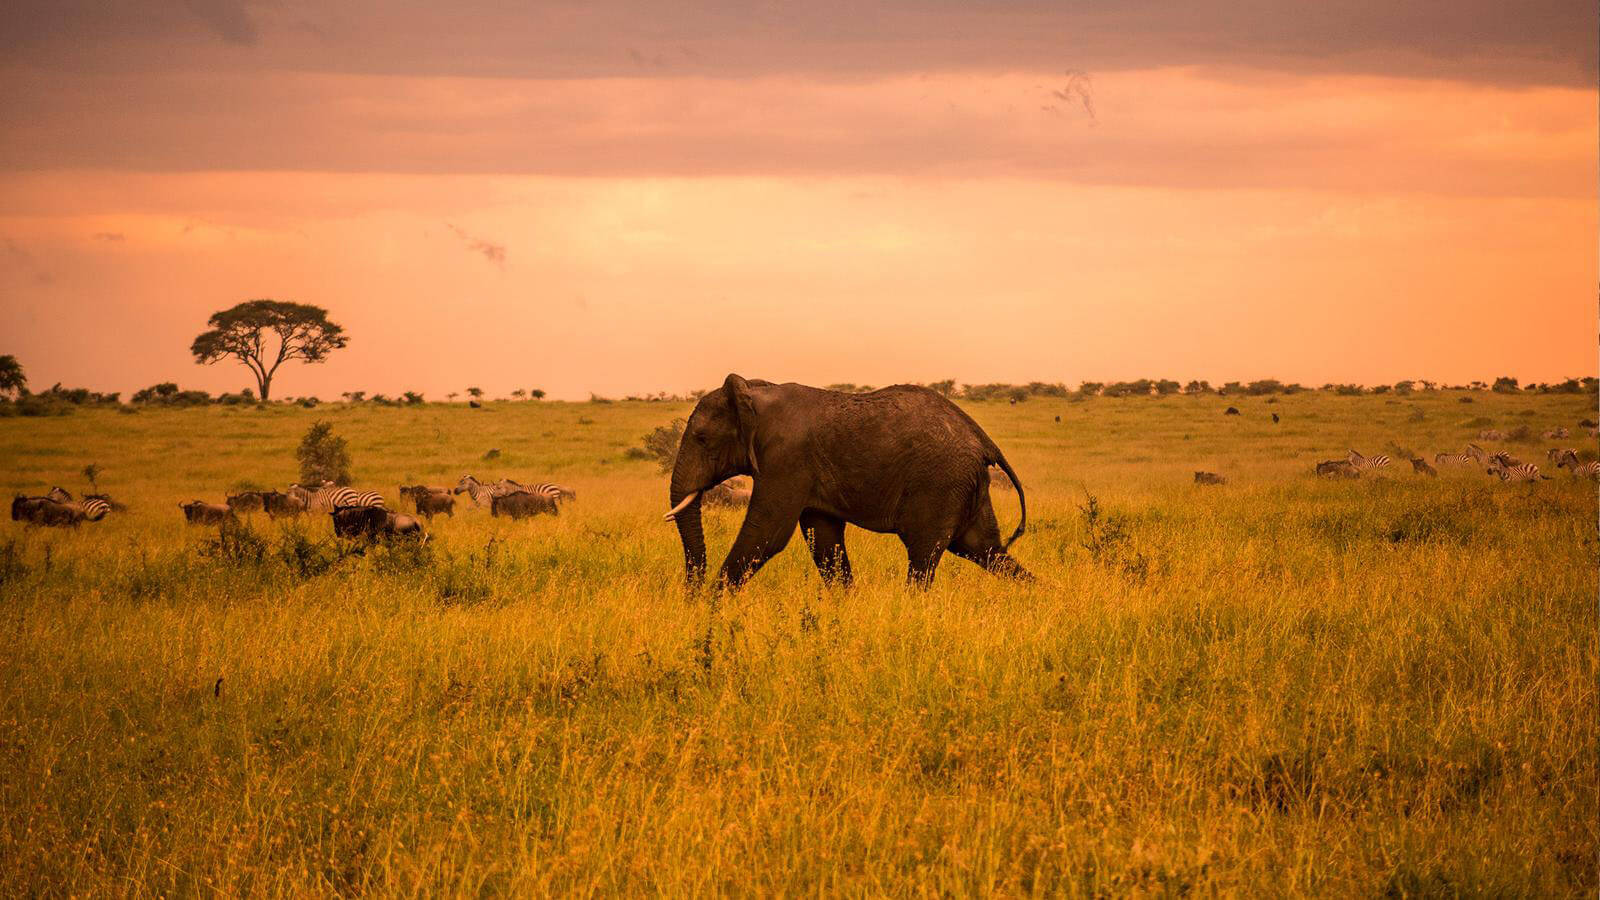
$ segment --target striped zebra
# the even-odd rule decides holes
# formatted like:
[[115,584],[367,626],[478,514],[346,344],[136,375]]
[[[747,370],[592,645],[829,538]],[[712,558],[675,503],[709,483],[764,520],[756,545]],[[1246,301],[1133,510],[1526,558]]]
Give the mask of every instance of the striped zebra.
[[45,496],[55,502],[78,511],[86,521],[98,521],[104,518],[111,510],[111,503],[103,497],[93,495],[87,496],[82,500],[75,500],[70,492],[57,486],[52,488]]
[[488,485],[469,474],[463,474],[452,492],[456,494],[467,493],[474,505],[481,508],[491,507],[493,498],[520,490],[521,487],[504,479]]
[[576,500],[576,494],[573,489],[559,484],[545,482],[532,484],[523,484],[507,479],[502,479],[501,483],[526,492],[547,497],[553,501]]
[[1522,462],[1504,453],[1498,453],[1491,457],[1489,466],[1486,470],[1487,474],[1497,476],[1502,482],[1515,483],[1522,483],[1548,480],[1548,476],[1541,475],[1536,465]]
[[331,512],[337,508],[346,506],[386,508],[385,501],[378,491],[360,491],[347,487],[337,485],[331,481],[325,481],[314,491],[296,483],[289,486],[287,493],[304,503],[307,511],[314,512]]
[[1363,455],[1353,449],[1349,451],[1347,459],[1350,464],[1358,474],[1376,471],[1388,467],[1391,460],[1387,455],[1380,454],[1369,457]]
[[1575,449],[1566,449],[1560,456],[1556,464],[1557,468],[1567,468],[1573,477],[1600,478],[1600,460],[1584,462],[1580,460]]
[[1441,467],[1469,467],[1476,466],[1480,461],[1470,453],[1453,453],[1439,452],[1434,459],[1434,465]]

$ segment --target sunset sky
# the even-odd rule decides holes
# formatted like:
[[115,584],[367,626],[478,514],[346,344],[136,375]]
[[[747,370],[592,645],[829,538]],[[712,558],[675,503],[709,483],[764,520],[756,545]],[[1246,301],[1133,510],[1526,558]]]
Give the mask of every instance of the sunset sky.
[[126,392],[162,380],[218,392],[251,383],[241,365],[196,366],[186,349],[212,311],[258,296],[325,305],[353,340],[326,364],[284,369],[277,395],[376,391],[544,388],[557,398],[713,387],[726,373],[807,382],[1106,380],[1146,377],[1376,382],[1580,376],[1597,372],[1597,22],[1594,2],[1065,2],[678,2],[470,3],[178,0],[114,3],[22,0],[0,22],[0,352],[18,355],[36,390],[55,383]]

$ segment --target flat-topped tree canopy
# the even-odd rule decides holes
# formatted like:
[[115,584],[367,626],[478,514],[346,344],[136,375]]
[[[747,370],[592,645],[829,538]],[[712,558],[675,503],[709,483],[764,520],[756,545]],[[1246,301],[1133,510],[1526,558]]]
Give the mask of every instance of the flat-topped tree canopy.
[[[331,352],[346,346],[349,340],[340,325],[329,320],[326,309],[312,305],[266,299],[254,299],[215,313],[208,320],[209,330],[196,337],[191,347],[197,363],[211,364],[228,357],[236,358],[248,367],[256,379],[261,401],[269,400],[271,380],[281,364],[292,359],[315,363],[324,361]],[[276,347],[272,346],[272,335],[276,336]]]

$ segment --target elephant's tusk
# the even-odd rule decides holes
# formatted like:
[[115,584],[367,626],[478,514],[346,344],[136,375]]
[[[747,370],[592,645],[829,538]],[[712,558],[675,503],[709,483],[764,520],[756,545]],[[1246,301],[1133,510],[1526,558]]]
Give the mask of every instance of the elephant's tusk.
[[700,492],[696,491],[689,494],[664,516],[664,521],[673,521],[678,513],[682,512],[685,509],[698,497]]

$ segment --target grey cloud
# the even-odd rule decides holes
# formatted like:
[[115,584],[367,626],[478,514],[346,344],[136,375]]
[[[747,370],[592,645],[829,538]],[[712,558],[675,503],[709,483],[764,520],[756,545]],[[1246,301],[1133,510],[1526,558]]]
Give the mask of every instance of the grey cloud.
[[501,268],[505,267],[506,259],[506,249],[505,245],[492,242],[472,235],[453,224],[446,223],[448,228],[467,245],[468,249],[483,256],[488,262]]
[[[1593,85],[1600,70],[1595,35],[1600,16],[1594,3],[1542,0],[1512,4],[1497,0],[1343,0],[1313,5],[1266,0],[1092,0],[1070,3],[1053,0],[866,0],[752,5],[731,0],[591,0],[582,4],[435,3],[422,0],[287,0],[248,9],[237,0],[150,0],[112,5],[74,0],[20,0],[0,25],[0,48],[15,49],[30,64],[56,69],[147,70],[237,67],[385,74],[554,78],[629,75],[657,69],[667,78],[685,68],[716,77],[789,74],[853,77],[935,70],[1112,70],[1189,65],[1223,65],[1298,72],[1349,72],[1514,84]],[[260,43],[248,59],[210,53],[195,21],[232,44]]]
[[237,0],[184,0],[185,5],[199,20],[210,28],[227,43],[249,46],[256,44],[259,36],[256,26],[242,3]]

